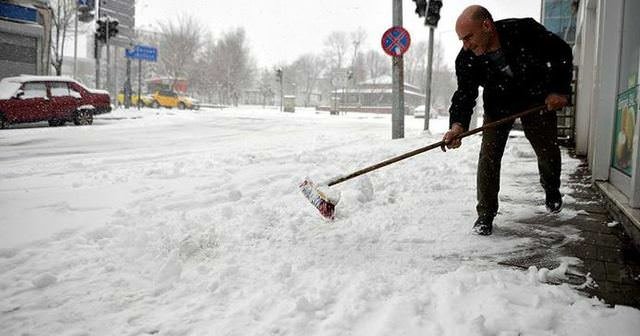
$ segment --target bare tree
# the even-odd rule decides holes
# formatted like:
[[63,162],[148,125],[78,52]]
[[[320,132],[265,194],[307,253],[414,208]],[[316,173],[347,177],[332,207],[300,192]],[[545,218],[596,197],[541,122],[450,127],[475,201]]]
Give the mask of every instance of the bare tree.
[[207,55],[213,63],[213,72],[207,74],[216,78],[221,91],[223,104],[231,103],[237,105],[243,89],[249,87],[253,79],[255,72],[255,62],[251,57],[249,48],[246,44],[245,32],[243,28],[237,28],[237,29],[224,33],[222,37],[218,40],[213,49],[211,55]]
[[202,38],[202,25],[192,17],[183,15],[178,17],[176,22],[170,21],[159,24],[161,32],[159,44],[159,62],[160,71],[168,75],[175,80],[182,78],[187,77],[190,71],[195,65],[195,61],[198,55],[200,49]]
[[267,69],[263,69],[260,76],[260,80],[258,84],[258,89],[260,93],[262,100],[262,104],[263,108],[268,104],[270,105],[274,103],[275,94],[277,90],[274,86],[275,82],[274,81],[274,76],[273,72]]
[[328,65],[332,70],[341,69],[344,65],[345,59],[348,48],[348,44],[347,33],[339,31],[334,31],[328,35],[324,42],[325,48],[325,56],[327,60]]
[[360,27],[354,31],[350,33],[351,42],[353,47],[353,54],[351,62],[351,79],[353,83],[356,83],[362,79],[366,76],[366,71],[364,65],[364,59],[361,54],[360,49],[365,42],[367,37],[366,31]]
[[424,88],[425,84],[425,71],[426,67],[427,43],[421,40],[420,42],[412,44],[408,51],[404,56],[405,82]]
[[307,54],[298,58],[291,67],[295,75],[295,80],[299,89],[304,95],[304,105],[305,107],[309,106],[311,100],[311,96],[315,90],[321,74],[325,66],[325,64],[322,58],[316,55],[311,54]]
[[56,75],[60,76],[62,72],[63,59],[64,55],[64,47],[67,36],[67,32],[71,24],[72,24],[76,8],[74,0],[53,0],[51,6],[52,11],[53,35],[53,42],[51,45],[53,55],[52,64],[56,72]]
[[[434,45],[432,71],[431,96],[432,107],[433,106],[441,110],[445,110],[452,94],[455,90],[456,85],[455,78],[452,71],[445,66],[444,59],[444,50],[440,40],[435,40]],[[424,90],[426,85],[426,65],[427,43],[421,42],[411,47],[405,59],[405,77],[409,83],[416,85]]]
[[374,80],[379,77],[385,75],[389,75],[391,71],[391,63],[390,59],[378,51],[371,50],[366,53],[365,58],[365,65],[368,74],[368,78]]

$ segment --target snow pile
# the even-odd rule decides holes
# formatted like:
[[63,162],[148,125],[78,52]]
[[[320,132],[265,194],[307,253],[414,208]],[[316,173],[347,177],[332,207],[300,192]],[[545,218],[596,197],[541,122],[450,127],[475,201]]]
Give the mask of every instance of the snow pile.
[[[517,219],[545,212],[543,203],[528,208],[532,198],[544,198],[537,180],[537,164],[524,137],[511,138],[505,156],[500,214],[494,236],[481,238],[468,233],[475,218],[475,169],[480,137],[465,138],[462,149],[445,153],[435,150],[329,188],[341,197],[335,221],[324,221],[297,189],[305,175],[320,181],[342,175],[439,140],[448,120],[432,120],[434,136],[421,132],[423,120],[406,118],[406,139],[390,141],[389,116],[354,114],[336,116],[304,110],[292,114],[263,109],[240,108],[223,110],[177,111],[160,109],[122,110],[96,117],[93,127],[37,127],[3,130],[3,141],[0,198],[0,329],[7,335],[34,334],[145,335],[392,335],[635,335],[640,328],[640,311],[626,307],[609,307],[561,283],[570,262],[555,269],[510,270],[495,261],[526,249],[532,240],[509,233],[530,229]],[[575,229],[560,227],[550,234],[566,239],[579,239]],[[563,180],[578,164],[564,155]],[[564,210],[561,219],[577,215]],[[566,196],[566,205],[576,201]]]

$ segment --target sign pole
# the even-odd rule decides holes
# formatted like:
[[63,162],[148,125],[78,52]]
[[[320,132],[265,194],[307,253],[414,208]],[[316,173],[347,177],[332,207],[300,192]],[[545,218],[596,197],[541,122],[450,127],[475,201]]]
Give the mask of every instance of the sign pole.
[[142,98],[141,100],[141,80],[142,64],[142,60],[140,59],[138,59],[138,99],[137,104],[138,110],[140,110]]
[[126,76],[124,88],[124,100],[125,108],[130,108],[131,106],[131,60],[128,56],[126,59]]
[[[404,80],[403,67],[404,67],[402,55],[395,55],[392,59],[392,135],[392,139],[404,138],[404,92],[403,84]],[[402,27],[402,0],[393,0],[393,26],[398,27]]]
[[429,30],[429,42],[428,53],[426,77],[426,82],[425,99],[424,130],[429,132],[430,122],[430,111],[431,95],[432,73],[433,56],[434,40],[434,27],[430,25]]
[[132,58],[138,60],[138,87],[137,94],[138,96],[137,105],[139,111],[142,103],[141,95],[142,69],[142,60],[157,62],[157,49],[153,47],[140,45],[135,45],[133,50],[125,49],[125,55],[127,59],[127,76],[125,84],[125,91],[129,91],[129,97],[131,94],[130,65],[130,61]]

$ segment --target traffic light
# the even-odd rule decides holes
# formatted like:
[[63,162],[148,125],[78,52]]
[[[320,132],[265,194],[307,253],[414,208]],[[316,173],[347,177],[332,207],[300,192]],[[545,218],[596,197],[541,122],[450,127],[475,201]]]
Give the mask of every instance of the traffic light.
[[98,18],[96,21],[96,29],[95,36],[96,40],[103,42],[106,42],[106,33],[107,29],[106,22],[104,18]]
[[428,25],[433,27],[437,27],[438,22],[440,18],[440,10],[443,4],[441,0],[429,0],[425,21],[425,25]]
[[108,28],[109,34],[109,38],[113,38],[117,35],[119,31],[118,28],[119,23],[117,20],[111,19],[113,20],[108,21],[109,25],[109,30]]
[[425,15],[427,5],[427,1],[425,0],[413,0],[416,4],[416,8],[415,13],[418,14],[419,17],[424,17]]
[[282,71],[282,69],[276,69],[276,74],[277,80],[278,82],[282,82],[283,78]]

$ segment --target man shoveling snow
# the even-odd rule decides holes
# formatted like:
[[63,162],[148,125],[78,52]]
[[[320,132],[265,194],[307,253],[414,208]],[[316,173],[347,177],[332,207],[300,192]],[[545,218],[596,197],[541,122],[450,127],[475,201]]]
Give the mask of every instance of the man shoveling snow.
[[[572,67],[572,53],[570,47],[561,39],[530,18],[493,21],[491,14],[486,8],[475,5],[465,9],[456,21],[456,32],[463,45],[456,59],[457,90],[453,95],[450,110],[450,128],[443,137],[448,148],[458,148],[462,144],[459,135],[468,129],[480,86],[484,87],[484,124],[513,114],[529,106],[544,103],[551,113],[530,114],[521,118],[524,131],[537,156],[540,181],[545,191],[545,205],[550,212],[555,213],[561,211],[562,197],[559,190],[561,165],[560,152],[557,141],[557,121],[555,111],[568,105],[571,91]],[[477,219],[473,227],[474,232],[481,235],[490,235],[498,208],[501,160],[513,121],[496,127],[483,130],[482,141],[477,170]]]

